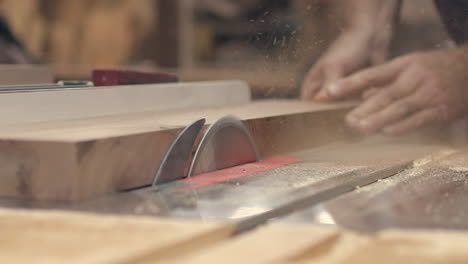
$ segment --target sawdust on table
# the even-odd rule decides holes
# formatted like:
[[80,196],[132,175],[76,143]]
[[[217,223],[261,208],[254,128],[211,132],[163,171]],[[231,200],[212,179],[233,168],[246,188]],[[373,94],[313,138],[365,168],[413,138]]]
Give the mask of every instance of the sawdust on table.
[[302,181],[298,181],[291,184],[291,187],[296,188],[300,188],[310,186],[314,184],[318,183],[324,180],[330,179],[346,173],[350,173],[361,169],[366,168],[366,166],[360,165],[350,166],[352,165],[339,165],[335,163],[329,162],[318,162],[313,164],[317,167],[313,171],[309,169],[299,168],[294,168],[298,170],[293,173],[307,173],[308,175],[300,180]]
[[412,179],[423,175],[429,171],[425,168],[421,167],[414,167],[416,168],[411,168],[397,175],[384,179],[380,179],[376,182],[372,184],[365,186],[355,190],[356,193],[363,193],[370,194],[374,193],[377,194],[381,192],[386,190],[387,188],[394,187],[400,184],[404,184]]

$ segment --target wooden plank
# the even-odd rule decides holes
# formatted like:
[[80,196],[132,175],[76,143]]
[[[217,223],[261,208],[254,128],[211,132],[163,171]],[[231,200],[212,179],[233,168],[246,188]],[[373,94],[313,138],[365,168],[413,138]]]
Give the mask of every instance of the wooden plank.
[[[9,125],[3,126],[0,132],[0,138],[7,139],[20,139],[27,140],[68,142],[87,141],[95,139],[104,139],[128,135],[175,129],[185,126],[200,118],[206,118],[208,124],[226,115],[231,114],[236,116],[247,123],[252,122],[253,133],[268,133],[268,131],[259,132],[254,121],[261,123],[268,119],[280,118],[284,121],[294,116],[310,115],[320,118],[328,113],[340,113],[348,110],[356,104],[352,102],[325,104],[303,102],[296,100],[261,100],[249,103],[220,107],[201,107],[164,111],[123,114],[71,120],[60,120]],[[303,128],[306,120],[295,120]],[[319,126],[315,126],[317,133],[323,129]],[[342,122],[341,118],[334,121]]]
[[93,117],[175,109],[195,107],[207,107],[242,104],[250,101],[250,92],[247,84],[240,81],[226,81],[221,82],[174,83],[170,84],[114,86],[73,89],[64,89],[30,92],[0,94],[0,104],[4,111],[0,111],[0,125],[19,123],[86,118]]
[[[430,263],[434,264],[451,263],[455,264],[465,263],[468,256],[466,245],[468,241],[468,235],[467,231],[403,230],[388,230],[377,234],[361,233],[356,233],[331,227],[302,224],[289,225],[277,224],[271,224],[240,236],[225,240],[165,263],[201,263],[205,264],[216,263],[250,263],[254,264],[271,263],[297,263],[344,264],[382,263],[386,264],[399,263]],[[141,263],[152,263],[149,258]]]
[[360,250],[355,252],[345,259],[343,259],[338,263],[376,263],[376,259],[380,263],[384,264],[403,263],[429,263],[433,264],[438,263],[453,263],[466,263],[468,258],[468,252],[465,247],[468,243],[468,235],[466,231],[460,231],[408,230],[389,230],[381,233],[374,237],[370,244]]
[[125,189],[143,186],[151,183],[160,162],[168,147],[181,128],[200,118],[206,118],[209,123],[227,114],[233,114],[244,120],[253,132],[261,154],[265,157],[320,145],[349,137],[342,120],[352,103],[318,105],[297,101],[274,101],[263,101],[237,106],[136,114],[67,121],[59,121],[3,127],[0,134],[0,196],[41,199],[73,200]]
[[[335,228],[328,228],[320,226],[300,225],[286,225],[276,224],[260,228],[244,235],[239,236],[232,239],[223,241],[211,247],[193,253],[168,263],[188,263],[199,264],[222,263],[228,264],[247,263],[257,264],[268,263],[283,263],[296,257],[301,256],[306,252],[314,251],[319,255],[322,248],[327,248],[329,244],[333,245],[340,236],[340,231]],[[150,263],[149,261],[142,263]]]
[[331,264],[362,264],[381,263],[385,264],[402,263],[410,263],[451,264],[466,263],[468,256],[466,245],[468,242],[468,233],[465,231],[417,230],[402,230],[390,230],[380,233],[372,235],[348,233],[343,235],[341,239],[331,247],[325,253],[318,257],[314,254],[309,255],[305,254],[290,261],[285,263],[308,263]]
[[0,241],[0,263],[136,263],[144,259],[151,259],[155,261],[162,261],[187,254],[223,240],[231,235],[233,228],[228,224],[209,222],[198,222],[182,220],[139,217],[111,216],[71,213],[66,213],[58,211],[42,211],[8,210],[0,209],[0,225],[2,229],[2,237]]
[[2,237],[0,241],[0,263],[7,263],[201,263],[205,264],[218,263],[320,263],[324,264],[359,263],[455,263],[465,263],[468,256],[466,245],[468,241],[468,233],[464,231],[418,230],[387,230],[376,234],[356,233],[332,227],[303,224],[287,225],[273,223],[232,238],[233,228],[232,224],[211,222],[153,218],[145,217],[100,215],[52,211],[0,209],[0,225],[2,229]]

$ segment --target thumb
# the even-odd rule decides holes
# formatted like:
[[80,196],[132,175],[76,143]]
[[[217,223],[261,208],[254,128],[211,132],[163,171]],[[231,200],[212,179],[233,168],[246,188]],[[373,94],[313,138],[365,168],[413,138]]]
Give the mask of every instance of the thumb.
[[322,68],[320,64],[318,65],[313,67],[307,74],[301,86],[301,98],[304,100],[309,100],[314,98],[321,87],[322,83]]
[[329,93],[330,89],[334,89],[335,85],[336,82],[341,79],[345,76],[345,71],[343,66],[339,64],[334,64],[327,67],[324,71],[324,79],[322,87],[314,99],[319,100],[330,100],[334,99],[331,97]]

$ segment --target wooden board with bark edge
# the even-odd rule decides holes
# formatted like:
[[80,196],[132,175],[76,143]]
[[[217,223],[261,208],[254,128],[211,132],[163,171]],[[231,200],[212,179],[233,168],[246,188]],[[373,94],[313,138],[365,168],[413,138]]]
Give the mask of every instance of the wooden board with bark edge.
[[162,158],[170,144],[183,127],[200,118],[207,118],[208,124],[227,114],[235,115],[244,120],[253,133],[262,157],[295,151],[344,139],[350,136],[345,128],[343,120],[345,114],[355,103],[325,104],[321,105],[291,100],[270,100],[229,107],[205,108],[125,115],[78,120],[45,122],[3,127],[0,132],[0,197],[11,197],[27,199],[54,200],[77,200],[150,184]]

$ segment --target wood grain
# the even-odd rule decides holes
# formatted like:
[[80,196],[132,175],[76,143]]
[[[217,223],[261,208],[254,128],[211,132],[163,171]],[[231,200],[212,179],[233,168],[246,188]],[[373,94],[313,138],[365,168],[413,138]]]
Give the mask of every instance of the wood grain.
[[128,216],[119,216],[73,213],[59,211],[13,210],[0,209],[0,225],[2,229],[2,236],[0,240],[0,263],[171,263],[201,263],[205,264],[224,263],[286,263],[295,264],[304,263],[337,264],[348,263],[352,264],[371,263],[426,263],[435,264],[450,263],[454,264],[465,263],[468,256],[466,245],[468,241],[468,233],[464,231],[404,230],[387,230],[376,234],[358,233],[329,226],[302,224],[291,225],[271,223],[238,236],[232,236],[234,228],[231,224],[210,222]]
[[205,250],[201,250],[188,255],[186,257],[178,259],[172,263],[191,263],[196,264],[219,263],[231,264],[244,263],[253,263],[257,264],[268,263],[283,263],[296,257],[301,256],[306,252],[320,250],[322,244],[334,243],[339,238],[340,234],[339,230],[334,228],[326,228],[317,226],[303,225],[286,225],[278,224],[259,228],[249,233],[227,240],[221,242]]
[[2,210],[0,212],[0,225],[2,229],[2,237],[0,241],[0,263],[136,263],[144,259],[159,261],[184,255],[217,242],[226,238],[232,233],[233,228],[228,224],[209,222],[199,222],[170,219],[159,219],[140,217],[108,216],[74,213],[17,210]]
[[466,243],[468,243],[468,233],[464,231],[459,231],[411,230],[402,230],[389,230],[373,235],[367,236],[363,234],[347,234],[339,241],[332,248],[328,253],[320,258],[312,258],[306,257],[287,263],[310,263],[310,262],[322,264],[360,264],[381,263],[385,264],[400,263],[457,264],[465,263],[468,256],[466,249]]
[[299,264],[308,263],[331,264],[411,263],[425,263],[436,264],[449,263],[454,264],[465,263],[468,256],[465,245],[468,241],[468,233],[464,232],[424,230],[390,230],[375,234],[356,233],[331,227],[302,224],[289,225],[271,224],[265,227],[254,230],[242,236],[224,240],[210,247],[193,252],[181,258],[177,258],[169,263],[250,263],[254,264],[271,263],[282,263]]
[[257,142],[261,155],[265,157],[324,144],[349,137],[342,120],[352,104],[319,105],[295,101],[273,101],[256,102],[244,105],[227,107],[203,108],[125,115],[66,121],[54,121],[3,127],[0,133],[0,196],[36,199],[75,200],[131,188],[140,187],[151,183],[159,164],[169,145],[183,127],[200,118],[206,118],[208,124],[227,114],[233,114],[244,120],[251,129]]

